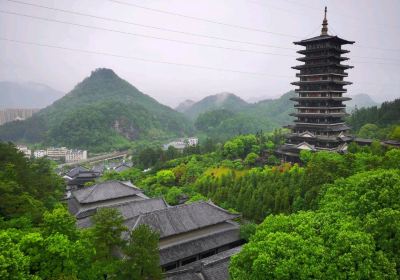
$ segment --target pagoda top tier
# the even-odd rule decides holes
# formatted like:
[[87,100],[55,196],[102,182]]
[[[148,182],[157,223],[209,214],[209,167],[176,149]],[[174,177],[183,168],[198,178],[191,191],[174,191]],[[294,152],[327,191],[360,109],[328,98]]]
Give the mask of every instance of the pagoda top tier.
[[338,44],[343,45],[348,44],[352,44],[356,43],[353,41],[349,41],[341,38],[337,36],[327,35],[322,35],[315,37],[299,41],[293,43],[296,45],[308,46],[307,45],[311,44],[309,43],[313,43],[325,41],[336,41]]
[[334,41],[339,44],[341,45],[348,44],[352,44],[356,42],[352,41],[349,41],[341,38],[337,36],[333,36],[328,34],[328,28],[327,11],[327,7],[325,7],[325,13],[324,18],[322,24],[321,34],[318,36],[311,38],[295,42],[293,43],[296,45],[301,45],[306,46],[311,44],[328,40],[330,41]]

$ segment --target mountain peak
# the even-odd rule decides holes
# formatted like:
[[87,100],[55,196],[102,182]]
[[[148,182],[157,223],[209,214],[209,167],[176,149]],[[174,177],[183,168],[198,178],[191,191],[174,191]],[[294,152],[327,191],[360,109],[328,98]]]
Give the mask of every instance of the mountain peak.
[[98,68],[91,72],[90,78],[98,78],[103,79],[118,78],[118,77],[112,69],[104,68]]

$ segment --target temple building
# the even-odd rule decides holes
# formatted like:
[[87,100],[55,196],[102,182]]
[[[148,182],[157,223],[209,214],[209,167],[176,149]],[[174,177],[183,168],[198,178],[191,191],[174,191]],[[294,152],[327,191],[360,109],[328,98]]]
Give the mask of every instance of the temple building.
[[[243,244],[239,231],[239,224],[233,221],[241,215],[231,213],[221,208],[209,201],[202,201],[174,206],[170,206],[161,198],[148,198],[142,191],[129,182],[113,181],[107,181],[87,187],[72,190],[68,200],[69,211],[76,217],[78,227],[85,228],[92,226],[92,217],[99,209],[104,207],[118,209],[124,219],[124,223],[130,232],[139,226],[144,223],[160,234],[159,246],[160,258],[160,265],[164,271],[180,270],[176,275],[181,275],[183,267],[185,272],[196,273],[193,267],[189,269],[188,265],[196,263],[203,263],[204,274],[214,269],[227,276],[227,266],[230,256],[239,250],[228,251]],[[130,233],[125,231],[123,237],[127,239]],[[225,250],[230,252],[222,254]],[[171,277],[176,274],[172,273]]]
[[347,114],[343,102],[352,99],[343,95],[348,91],[343,87],[352,83],[344,80],[349,75],[344,71],[354,67],[341,63],[349,59],[341,55],[350,52],[342,48],[342,45],[351,44],[355,42],[345,40],[339,37],[328,34],[328,23],[326,15],[327,11],[325,6],[325,16],[322,25],[321,33],[319,36],[295,42],[293,44],[305,47],[305,49],[296,52],[305,56],[296,59],[305,63],[291,68],[301,71],[295,75],[301,80],[291,83],[299,87],[295,91],[298,95],[290,99],[296,102],[295,106],[296,112],[290,115],[295,116],[294,124],[287,127],[291,129],[291,133],[287,135],[287,142],[277,151],[285,161],[297,161],[301,150],[320,151],[322,150],[340,152],[346,152],[347,148],[347,143],[353,139],[346,134],[350,129],[345,123],[344,118]]

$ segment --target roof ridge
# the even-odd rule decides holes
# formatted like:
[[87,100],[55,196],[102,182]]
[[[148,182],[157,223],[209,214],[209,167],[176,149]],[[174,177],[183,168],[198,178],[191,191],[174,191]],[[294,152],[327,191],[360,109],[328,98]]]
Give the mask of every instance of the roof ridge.
[[232,213],[225,209],[219,206],[214,203],[213,203],[211,199],[209,199],[208,202],[205,202],[208,204],[228,214],[235,215],[241,215],[239,214]]
[[114,204],[110,206],[106,206],[109,207],[113,207],[120,206],[133,203],[134,202],[136,203],[149,201],[152,200],[152,201],[156,200],[160,200],[162,198],[150,198],[146,199],[134,200],[118,203]]
[[96,184],[92,186],[93,188],[82,201],[82,202],[86,201],[89,197],[95,190],[97,188],[98,184]]

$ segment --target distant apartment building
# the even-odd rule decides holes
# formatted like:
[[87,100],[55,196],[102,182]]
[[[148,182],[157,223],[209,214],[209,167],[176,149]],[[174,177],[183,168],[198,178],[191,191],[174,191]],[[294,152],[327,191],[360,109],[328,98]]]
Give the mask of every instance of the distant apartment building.
[[18,144],[17,148],[20,152],[24,153],[25,157],[26,157],[30,158],[32,154],[32,152],[27,146],[19,145]]
[[39,109],[27,108],[7,108],[5,109],[1,109],[0,112],[0,125],[10,122],[18,120],[24,120],[28,118],[32,117],[33,114],[39,111]]
[[194,137],[189,137],[191,138],[187,138],[187,144],[190,146],[197,146],[198,144],[198,138]]
[[45,150],[35,150],[34,153],[34,157],[37,158],[42,158],[46,156],[47,156],[47,151]]
[[87,151],[85,150],[68,150],[65,155],[65,161],[66,163],[77,162],[88,159],[87,158]]
[[58,160],[65,159],[66,155],[68,151],[69,150],[65,147],[60,147],[62,148],[48,148],[47,150],[47,154],[48,158],[55,160]]

